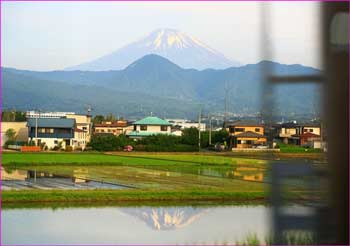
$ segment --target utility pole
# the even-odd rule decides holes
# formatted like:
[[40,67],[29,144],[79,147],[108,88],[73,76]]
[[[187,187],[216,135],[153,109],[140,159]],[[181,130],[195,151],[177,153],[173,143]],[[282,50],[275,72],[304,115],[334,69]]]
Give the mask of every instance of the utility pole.
[[227,81],[225,81],[225,91],[224,106],[224,119],[223,128],[226,128],[227,114],[227,105],[228,107],[227,103],[228,104],[227,100],[228,92],[228,88]]
[[201,146],[201,134],[200,130],[201,122],[201,107],[199,111],[198,122],[198,146],[200,152]]
[[211,145],[212,141],[211,143],[212,131],[212,121],[210,113],[209,115],[209,145]]
[[35,125],[35,146],[39,146],[38,145],[37,143],[38,143],[37,139],[38,135],[38,124],[39,110],[36,115],[36,116],[35,120],[36,118]]

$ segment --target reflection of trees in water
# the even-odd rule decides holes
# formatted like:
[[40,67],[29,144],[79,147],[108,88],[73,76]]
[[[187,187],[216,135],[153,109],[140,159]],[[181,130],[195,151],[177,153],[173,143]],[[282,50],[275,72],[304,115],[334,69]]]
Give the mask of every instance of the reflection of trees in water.
[[198,219],[203,215],[209,211],[209,208],[183,207],[161,207],[157,208],[151,207],[135,207],[133,208],[120,208],[121,211],[125,213],[136,217],[147,223],[146,224],[150,227],[155,230],[173,230],[181,228],[186,226],[192,223]]
[[1,171],[1,176],[2,180],[25,180],[27,177],[27,171],[23,170],[13,169],[4,167],[6,168],[3,168],[2,166]]
[[235,167],[231,169],[204,168],[200,169],[199,173],[206,176],[221,177],[237,179],[241,179],[251,181],[264,181],[264,173],[266,170],[261,168],[249,167]]

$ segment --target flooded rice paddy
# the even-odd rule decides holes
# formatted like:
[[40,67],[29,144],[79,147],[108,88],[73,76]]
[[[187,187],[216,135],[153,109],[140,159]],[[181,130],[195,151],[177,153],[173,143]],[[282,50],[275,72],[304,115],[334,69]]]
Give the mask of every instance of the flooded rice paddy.
[[120,166],[112,165],[101,168],[98,166],[58,165],[50,166],[41,165],[31,167],[21,168],[11,167],[2,168],[1,172],[3,181],[2,184],[4,190],[22,189],[115,189],[138,188],[159,188],[163,189],[184,188],[192,187],[199,188],[217,188],[221,187],[230,188],[234,188],[243,181],[254,181],[247,184],[251,187],[261,187],[263,183],[268,181],[266,169],[260,168],[240,166],[219,167],[185,166],[180,168],[173,166],[150,166],[146,167],[142,166]]
[[43,209],[7,209],[2,212],[2,221],[7,226],[2,228],[2,244],[89,244],[214,244],[235,243],[239,240],[243,240],[249,233],[255,233],[263,242],[265,235],[269,235],[269,208],[262,206],[188,206],[158,207],[142,206],[140,207],[122,207]]
[[125,189],[130,187],[88,179],[84,177],[76,175],[70,176],[59,175],[48,172],[32,170],[11,169],[7,169],[1,168],[2,190],[15,190],[38,189],[46,190],[55,189],[71,190],[102,189]]

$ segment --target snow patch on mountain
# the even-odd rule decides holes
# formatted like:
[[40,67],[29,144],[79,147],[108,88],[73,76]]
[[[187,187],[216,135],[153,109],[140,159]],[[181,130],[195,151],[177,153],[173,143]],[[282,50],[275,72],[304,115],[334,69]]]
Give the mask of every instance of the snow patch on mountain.
[[65,70],[85,70],[89,71],[118,70],[123,69],[136,60],[148,54],[156,54],[168,59],[183,68],[192,68],[201,70],[209,68],[222,69],[234,66],[240,66],[238,62],[229,59],[219,52],[210,47],[203,42],[192,36],[188,35],[183,32],[173,29],[157,29],[139,40],[123,47],[119,50],[90,62],[68,68]]

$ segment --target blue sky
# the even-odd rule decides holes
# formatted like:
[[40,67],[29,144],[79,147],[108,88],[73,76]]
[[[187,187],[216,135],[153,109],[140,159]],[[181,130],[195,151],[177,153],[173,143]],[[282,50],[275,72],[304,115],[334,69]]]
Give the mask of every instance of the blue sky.
[[[243,64],[255,63],[261,60],[260,43],[260,11],[262,3],[248,2],[79,2],[2,2],[2,25],[1,32],[2,54],[2,65],[21,69],[42,70],[52,70],[59,69],[89,61],[114,51],[121,47],[142,37],[155,29],[162,28],[172,28],[180,30],[197,38],[232,59],[237,60]],[[273,60],[283,63],[291,64],[298,63],[319,68],[318,55],[320,51],[318,28],[318,3],[310,2],[281,2],[279,3],[270,3],[272,25],[270,38],[273,44],[274,55]]]

